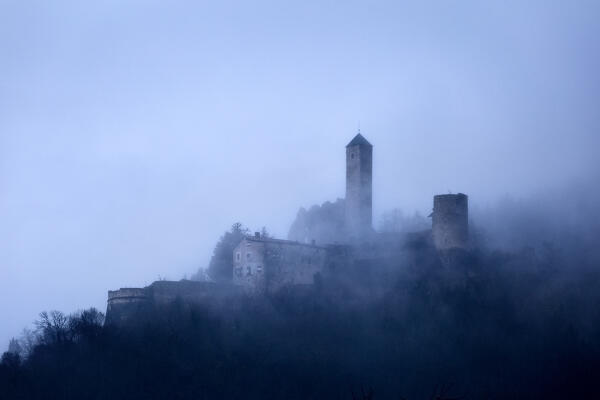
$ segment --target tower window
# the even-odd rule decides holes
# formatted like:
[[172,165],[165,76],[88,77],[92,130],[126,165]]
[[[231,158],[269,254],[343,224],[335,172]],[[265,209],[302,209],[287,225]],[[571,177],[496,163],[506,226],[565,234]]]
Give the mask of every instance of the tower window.
[[249,253],[245,254],[247,255],[247,260],[250,260],[251,258],[251,253]]
[[241,254],[238,252],[236,255],[236,260],[239,261],[240,261],[241,257]]
[[351,153],[351,159],[354,159],[354,153]]

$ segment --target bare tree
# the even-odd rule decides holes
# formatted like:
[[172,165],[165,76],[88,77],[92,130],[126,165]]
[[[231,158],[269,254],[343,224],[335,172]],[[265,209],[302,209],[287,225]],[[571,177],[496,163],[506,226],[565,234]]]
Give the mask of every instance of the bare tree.
[[68,317],[62,312],[54,310],[49,313],[45,311],[40,314],[40,319],[34,322],[39,333],[41,342],[46,344],[59,343],[64,343],[71,340]]

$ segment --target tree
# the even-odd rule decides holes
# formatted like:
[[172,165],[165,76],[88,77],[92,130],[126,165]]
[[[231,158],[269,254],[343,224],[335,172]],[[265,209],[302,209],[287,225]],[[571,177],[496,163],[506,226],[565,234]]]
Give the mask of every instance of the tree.
[[322,244],[340,242],[344,241],[345,207],[344,199],[337,199],[334,203],[330,202],[326,202],[321,205],[314,205],[308,210],[300,208],[295,219],[290,228],[287,239],[309,244],[312,240]]
[[422,231],[431,228],[431,223],[417,211],[411,216],[405,215],[401,209],[394,209],[384,213],[381,218],[380,227],[380,231],[388,233],[411,232]]
[[93,339],[99,336],[101,332],[105,317],[103,313],[94,308],[91,308],[74,315],[70,316],[68,325],[72,337],[77,340],[88,339],[88,340]]
[[270,238],[272,237],[265,226],[263,226],[261,230],[261,237],[264,238]]
[[0,360],[0,365],[4,366],[12,370],[16,370],[20,365],[21,363],[21,359],[19,355],[19,354],[8,351],[4,352]]
[[11,338],[8,348],[8,352],[11,353],[21,356],[23,352],[23,349],[21,345],[17,339],[13,338]]
[[242,223],[237,222],[232,225],[231,230],[224,233],[215,247],[208,268],[208,274],[213,281],[222,282],[226,282],[232,280],[233,264],[233,251],[235,248],[250,231],[241,224]]
[[206,268],[202,267],[198,268],[197,272],[193,274],[190,276],[190,280],[204,282],[211,281],[210,277]]
[[71,340],[71,332],[69,328],[69,320],[67,316],[61,312],[54,310],[49,313],[45,311],[40,314],[40,319],[34,322],[40,335],[40,341],[45,344],[65,343]]
[[20,337],[18,340],[22,352],[21,357],[25,359],[29,356],[37,344],[38,340],[35,333],[30,329],[24,328]]

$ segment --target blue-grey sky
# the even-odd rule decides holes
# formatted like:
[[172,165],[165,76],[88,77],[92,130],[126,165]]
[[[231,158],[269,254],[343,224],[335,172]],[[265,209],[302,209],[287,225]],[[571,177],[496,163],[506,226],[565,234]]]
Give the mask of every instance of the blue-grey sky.
[[0,0],[0,348],[45,309],[69,311],[91,306],[104,309],[107,289],[148,284],[159,277],[178,279],[207,264],[216,239],[237,220],[254,229],[266,225],[274,235],[284,238],[298,208],[344,196],[344,146],[356,133],[357,125],[374,146],[374,218],[390,208],[428,212],[433,194],[460,191],[470,194],[471,204],[484,205],[505,194],[525,197],[598,171],[600,80],[600,3],[593,1],[356,2],[322,1],[275,2],[129,1],[56,1]]

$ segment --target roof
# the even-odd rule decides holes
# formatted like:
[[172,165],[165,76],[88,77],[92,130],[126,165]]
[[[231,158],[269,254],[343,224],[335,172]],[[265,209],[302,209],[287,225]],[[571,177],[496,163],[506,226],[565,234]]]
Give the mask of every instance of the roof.
[[287,245],[296,245],[301,246],[318,248],[325,249],[325,247],[321,246],[315,244],[303,243],[296,241],[261,237],[259,238],[249,235],[244,238],[244,240],[255,242],[260,242],[280,244]]
[[372,147],[372,146],[359,132],[350,142],[346,147],[355,146],[367,146]]

